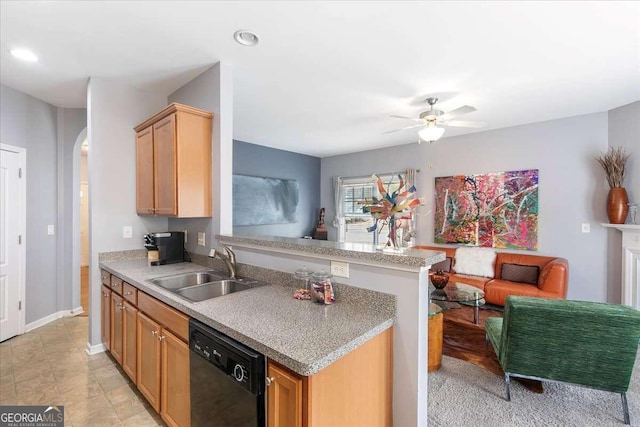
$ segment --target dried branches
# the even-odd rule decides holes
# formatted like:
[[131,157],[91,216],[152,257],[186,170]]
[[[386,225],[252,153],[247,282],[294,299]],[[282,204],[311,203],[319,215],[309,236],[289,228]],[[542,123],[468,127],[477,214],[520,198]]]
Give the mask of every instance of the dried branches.
[[609,147],[608,152],[595,158],[598,163],[602,166],[605,171],[607,180],[610,188],[614,188],[623,187],[623,183],[625,171],[625,166],[626,162],[630,156],[622,147]]

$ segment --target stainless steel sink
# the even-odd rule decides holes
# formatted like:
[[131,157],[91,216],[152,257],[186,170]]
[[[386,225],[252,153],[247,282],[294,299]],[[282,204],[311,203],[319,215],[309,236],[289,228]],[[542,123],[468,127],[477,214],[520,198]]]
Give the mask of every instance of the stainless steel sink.
[[200,272],[185,273],[154,279],[150,282],[172,292],[181,297],[189,300],[193,302],[197,302],[265,285],[265,283],[257,281],[240,279],[232,279],[228,278],[216,271],[202,271]]
[[253,287],[254,282],[244,282],[233,279],[227,279],[184,288],[175,291],[176,294],[192,301],[197,302],[237,292],[249,289]]
[[172,291],[191,286],[218,281],[225,278],[224,276],[211,271],[187,273],[164,277],[151,280],[151,283]]

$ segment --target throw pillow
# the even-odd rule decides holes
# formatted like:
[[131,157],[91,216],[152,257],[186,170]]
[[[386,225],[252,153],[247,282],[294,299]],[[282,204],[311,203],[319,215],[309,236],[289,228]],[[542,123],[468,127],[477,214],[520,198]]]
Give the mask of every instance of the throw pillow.
[[490,249],[483,248],[461,247],[456,250],[455,261],[455,270],[457,274],[462,274],[492,278],[495,276],[494,269],[494,264],[497,256],[496,252]]
[[514,282],[526,283],[536,285],[538,284],[538,279],[540,270],[539,266],[535,266],[514,264],[505,263],[502,264],[501,277],[502,280],[506,280]]
[[445,260],[432,265],[431,267],[431,271],[439,271],[450,272],[451,270],[451,266],[452,258],[448,256]]

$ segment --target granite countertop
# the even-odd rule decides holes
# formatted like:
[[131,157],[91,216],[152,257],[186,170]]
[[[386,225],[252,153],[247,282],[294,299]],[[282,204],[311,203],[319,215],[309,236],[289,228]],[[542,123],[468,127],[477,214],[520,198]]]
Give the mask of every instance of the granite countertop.
[[145,257],[126,260],[100,261],[100,267],[121,278],[135,287],[186,314],[224,333],[301,375],[313,375],[343,356],[393,325],[395,319],[396,303],[395,296],[352,287],[332,305],[321,305],[293,299],[293,288],[271,284],[196,303],[186,300],[150,282],[154,278],[195,271],[210,270],[210,268],[193,263],[182,263],[149,267]]
[[401,253],[390,253],[379,250],[372,244],[327,241],[296,238],[269,236],[216,235],[219,243],[250,248],[257,248],[274,252],[295,253],[302,256],[306,255],[315,257],[331,259],[342,258],[351,262],[367,265],[382,266],[393,269],[415,271],[420,269],[445,260],[445,253],[440,251],[407,248]]

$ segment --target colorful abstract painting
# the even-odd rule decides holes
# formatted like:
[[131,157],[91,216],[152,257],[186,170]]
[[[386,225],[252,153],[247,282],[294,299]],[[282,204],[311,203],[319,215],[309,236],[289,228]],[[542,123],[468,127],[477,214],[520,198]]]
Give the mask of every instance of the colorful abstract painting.
[[496,248],[537,250],[538,194],[538,169],[445,177],[435,177],[435,214],[434,243],[453,243]]

